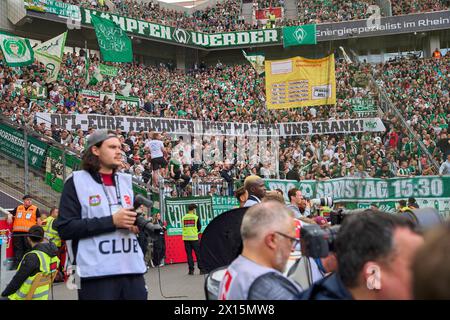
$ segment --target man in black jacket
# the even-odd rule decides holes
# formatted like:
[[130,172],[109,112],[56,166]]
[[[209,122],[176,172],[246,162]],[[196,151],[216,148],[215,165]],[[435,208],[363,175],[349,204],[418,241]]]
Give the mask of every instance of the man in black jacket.
[[231,170],[231,165],[229,162],[225,162],[224,166],[220,173],[221,177],[227,182],[228,186],[228,196],[232,196],[234,195],[233,184],[233,178]]
[[77,274],[81,279],[81,286],[78,291],[79,300],[109,300],[124,299],[147,300],[147,292],[143,275],[147,270],[144,261],[144,257],[136,236],[140,232],[135,225],[136,213],[133,209],[133,195],[131,175],[115,172],[122,162],[121,143],[117,136],[104,130],[98,130],[89,136],[86,149],[82,159],[82,170],[73,172],[65,183],[60,202],[60,214],[55,224],[61,238],[67,240],[68,254],[69,261],[77,266]]
[[414,232],[411,222],[402,217],[375,210],[369,209],[361,213],[357,213],[346,217],[338,233],[335,245],[339,271],[315,283],[306,291],[302,293],[301,298],[309,300],[386,300],[390,299],[403,300],[412,298],[412,278],[411,265],[416,252],[423,242],[422,237]]

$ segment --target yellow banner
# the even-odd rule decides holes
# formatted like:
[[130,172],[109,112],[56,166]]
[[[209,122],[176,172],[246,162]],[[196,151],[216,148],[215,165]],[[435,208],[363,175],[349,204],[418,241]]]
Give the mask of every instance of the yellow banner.
[[279,109],[294,108],[332,104],[336,104],[336,88],[335,71],[334,54],[322,59],[308,59],[300,57],[294,57],[290,59],[272,61],[266,60],[265,65],[267,109]]

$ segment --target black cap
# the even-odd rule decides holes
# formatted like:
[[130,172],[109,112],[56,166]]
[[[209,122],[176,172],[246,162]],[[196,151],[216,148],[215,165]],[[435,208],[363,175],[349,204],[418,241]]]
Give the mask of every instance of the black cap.
[[44,238],[44,230],[41,226],[37,225],[35,225],[31,227],[26,235],[30,237],[43,238]]
[[23,196],[22,200],[29,199],[27,198],[32,199],[33,197],[31,195],[27,194]]
[[198,206],[195,204],[189,204],[188,207],[189,212],[190,211],[196,209]]

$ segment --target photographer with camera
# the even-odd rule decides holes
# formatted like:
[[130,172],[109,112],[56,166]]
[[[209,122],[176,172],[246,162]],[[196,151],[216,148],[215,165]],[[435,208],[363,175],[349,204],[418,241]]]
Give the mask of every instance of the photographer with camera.
[[[302,240],[307,243],[302,245],[302,249],[310,250],[304,254],[311,257],[324,256],[328,253],[325,242],[334,245],[338,263],[338,271],[327,277],[313,284],[313,286],[302,294],[301,298],[309,300],[374,300],[397,299],[412,299],[411,280],[411,264],[417,251],[423,242],[423,238],[413,231],[414,226],[412,222],[402,217],[375,210],[368,209],[360,213],[356,213],[346,216],[339,230],[321,234],[320,232],[310,232],[310,237],[302,232]],[[306,232],[306,228],[301,231]]]
[[286,206],[275,201],[268,201],[252,206],[244,215],[240,230],[243,242],[242,252],[228,267],[220,285],[219,294],[219,300],[289,300],[298,298],[301,288],[282,274],[285,269],[292,250],[299,240],[295,235],[295,227],[292,213]]
[[82,158],[82,170],[74,172],[65,182],[60,201],[60,214],[55,222],[55,226],[61,238],[67,240],[68,254],[71,263],[77,266],[77,274],[82,279],[78,291],[78,299],[83,300],[113,300],[124,299],[147,300],[147,291],[143,275],[146,271],[143,255],[136,236],[139,231],[136,222],[140,225],[140,229],[147,228],[146,222],[138,220],[135,210],[141,203],[135,204],[133,209],[134,198],[131,175],[117,172],[117,168],[121,165],[121,143],[116,135],[105,130],[98,130],[88,137],[87,146]]

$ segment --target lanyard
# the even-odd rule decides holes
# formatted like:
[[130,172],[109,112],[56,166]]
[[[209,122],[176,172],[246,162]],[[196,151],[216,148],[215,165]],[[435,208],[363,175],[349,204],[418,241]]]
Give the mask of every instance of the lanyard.
[[[115,183],[115,189],[117,200],[118,201],[114,204],[120,204],[118,205],[122,206],[121,195],[120,193],[119,182],[117,175],[114,175]],[[111,210],[111,206],[114,205],[111,200],[107,191],[104,184],[103,178],[100,173],[100,176],[102,187],[107,198],[108,203]]]

